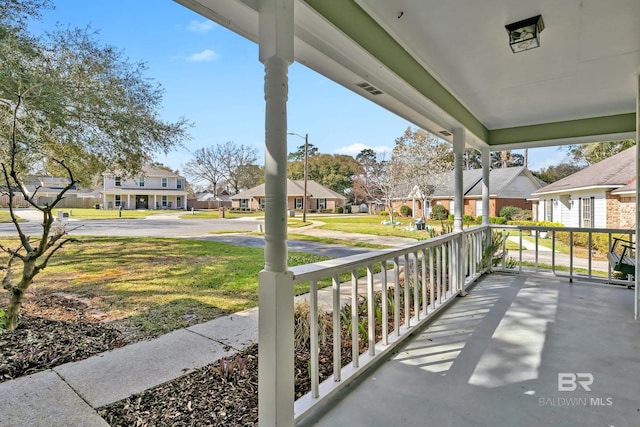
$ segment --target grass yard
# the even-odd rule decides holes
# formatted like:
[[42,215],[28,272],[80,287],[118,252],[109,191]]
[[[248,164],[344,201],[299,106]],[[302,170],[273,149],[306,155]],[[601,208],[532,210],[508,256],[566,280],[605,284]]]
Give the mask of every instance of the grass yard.
[[70,218],[86,220],[111,219],[131,219],[146,218],[147,216],[168,213],[182,212],[183,211],[169,210],[124,210],[120,211],[116,209],[111,210],[99,209],[77,208],[62,208],[60,209],[53,209],[54,217],[57,217],[60,210],[69,213]]
[[[258,273],[264,266],[263,249],[236,246],[210,241],[179,239],[129,238],[111,238],[85,237],[81,243],[69,245],[54,257],[47,268],[36,278],[29,291],[40,293],[58,293],[87,302],[94,310],[104,313],[106,319],[123,320],[128,324],[149,333],[164,333],[193,323],[206,321],[227,313],[258,306]],[[296,265],[322,261],[327,257],[291,252],[289,256],[289,265]],[[296,294],[309,290],[306,285],[296,287]],[[6,240],[2,244],[16,245]]]
[[11,222],[11,218],[8,210],[0,210],[0,223],[7,223]]
[[[318,228],[338,231],[386,236],[407,237],[419,240],[426,240],[430,238],[429,232],[425,231],[410,231],[406,230],[410,223],[416,221],[411,218],[398,217],[394,220],[401,222],[401,225],[382,225],[382,221],[388,220],[388,216],[372,215],[346,215],[342,216],[321,216],[311,218],[326,223]],[[434,227],[439,232],[443,226],[440,221],[427,221],[427,225]]]

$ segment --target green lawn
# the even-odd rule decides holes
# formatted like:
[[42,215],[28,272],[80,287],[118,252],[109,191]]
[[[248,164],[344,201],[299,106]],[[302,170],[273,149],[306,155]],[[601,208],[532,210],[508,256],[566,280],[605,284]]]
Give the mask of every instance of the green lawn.
[[[194,314],[199,323],[217,317],[223,313],[228,313],[256,306],[258,302],[258,272],[264,268],[264,258],[263,249],[229,245],[210,241],[179,239],[84,237],[81,243],[69,245],[53,258],[47,268],[35,279],[32,289],[41,292],[59,292],[88,300],[97,310],[107,312],[109,318],[124,319],[131,325],[152,333],[162,333],[191,324],[184,318]],[[291,252],[289,256],[289,266],[321,261],[328,258],[314,255]],[[309,288],[303,284],[296,287],[296,293],[304,293]],[[0,264],[5,263],[5,257],[0,256]]]
[[124,210],[120,211],[116,209],[111,210],[78,208],[62,208],[60,209],[53,209],[54,217],[57,217],[59,210],[69,213],[70,218],[87,220],[100,219],[129,219],[146,218],[147,216],[173,212],[181,212],[183,211],[169,210]]
[[11,218],[8,210],[0,210],[0,223],[4,223],[11,222]]
[[[426,231],[410,231],[406,230],[410,223],[415,221],[414,219],[398,217],[394,220],[400,222],[400,225],[385,225],[381,222],[389,220],[388,216],[364,215],[346,215],[342,216],[326,216],[312,217],[311,219],[326,223],[318,228],[337,231],[348,232],[386,236],[407,237],[419,240],[425,240],[430,238],[430,234]],[[441,222],[437,221],[430,221],[426,223],[439,230],[441,229]]]

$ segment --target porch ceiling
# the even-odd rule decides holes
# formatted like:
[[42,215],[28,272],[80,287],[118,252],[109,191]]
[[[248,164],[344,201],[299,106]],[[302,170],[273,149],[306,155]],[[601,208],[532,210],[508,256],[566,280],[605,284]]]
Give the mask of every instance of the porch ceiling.
[[[468,131],[467,144],[479,147],[485,144],[502,148],[519,148],[621,138],[635,138],[637,83],[640,70],[640,3],[636,0],[576,0],[527,2],[520,0],[453,1],[423,0],[397,0],[390,2],[371,0],[297,0],[295,4],[295,54],[296,60],[419,126],[437,134],[464,126]],[[258,39],[258,0],[175,0],[187,7],[254,41]],[[539,14],[543,16],[545,28],[541,35],[541,47],[514,55],[509,48],[505,25]],[[366,82],[383,93],[375,95],[357,85]]]

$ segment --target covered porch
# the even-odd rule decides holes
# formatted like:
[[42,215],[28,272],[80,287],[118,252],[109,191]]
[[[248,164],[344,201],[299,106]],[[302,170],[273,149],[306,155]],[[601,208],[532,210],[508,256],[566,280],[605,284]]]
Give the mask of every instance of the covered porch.
[[[558,398],[558,376],[577,386],[570,397],[585,397],[579,390],[603,382],[603,388],[588,395],[603,398],[604,405],[570,407],[572,411],[586,410],[577,423],[609,417],[608,396],[626,411],[632,406],[624,397],[637,395],[637,385],[629,383],[638,360],[630,348],[637,340],[638,290],[602,289],[598,303],[612,303],[603,309],[589,299],[572,302],[571,295],[593,289],[594,284],[578,289],[570,279],[561,286],[554,277],[542,282],[535,278],[488,275],[474,290],[468,287],[487,271],[485,248],[491,243],[488,215],[480,228],[462,230],[463,200],[462,171],[464,149],[473,148],[482,153],[482,212],[489,212],[489,158],[491,151],[637,138],[640,104],[640,3],[632,0],[573,0],[560,2],[403,0],[388,2],[365,0],[175,0],[198,13],[259,44],[259,59],[265,66],[265,268],[260,274],[260,352],[259,417],[262,426],[290,426],[315,416],[318,406],[336,407],[324,417],[326,425],[365,425],[366,421],[351,421],[349,413],[362,411],[355,406],[367,394],[380,403],[388,384],[384,406],[398,424],[417,425],[413,415],[438,405],[435,425],[523,425],[515,401],[521,397],[524,414],[564,409],[560,405],[540,407],[540,397]],[[288,66],[295,60],[453,144],[454,163],[454,232],[425,243],[367,256],[292,268],[287,265],[286,206]],[[393,292],[393,303],[382,297],[382,317],[393,311],[393,334],[383,328],[379,342],[373,330],[368,330],[368,351],[359,356],[356,342],[366,335],[354,327],[353,363],[340,369],[340,347],[334,348],[334,376],[320,384],[314,359],[318,322],[311,322],[311,393],[294,403],[293,365],[293,285],[304,282],[310,283],[312,319],[316,319],[316,288],[322,279],[331,281],[334,337],[341,331],[340,289],[344,274],[351,275],[352,290],[365,281],[368,305],[377,293]],[[430,354],[420,355],[422,335],[412,341],[413,334],[437,316],[453,316],[471,309],[459,304],[484,307],[485,315],[461,348],[442,343],[454,361],[438,373],[420,367],[432,366]],[[352,397],[343,395],[366,371],[401,348],[402,352],[378,373],[386,379],[392,372],[404,381],[406,399],[395,397],[394,380],[374,388],[375,373],[358,384]],[[593,353],[584,345],[591,338],[599,344],[613,339],[598,359],[617,372],[607,380],[601,364],[585,361]],[[541,14],[544,25],[523,26],[509,37],[504,27]],[[580,330],[577,323],[595,322],[613,329]],[[368,328],[375,324],[373,305],[367,306]],[[562,359],[568,357],[585,363],[565,366]],[[636,423],[635,413],[614,422]],[[576,425],[560,416],[550,424]],[[424,389],[437,376],[440,387]],[[402,406],[411,401],[413,405],[408,416]],[[407,286],[400,292],[401,269]],[[609,321],[611,312],[625,325]],[[616,364],[607,352],[624,360]],[[360,298],[354,291],[351,302]]]
[[633,319],[633,292],[625,288],[570,282],[548,275],[495,273],[484,277],[468,291],[467,297],[458,299],[441,315],[377,367],[303,422],[303,426],[457,426],[637,426],[640,422],[638,396],[640,392],[638,353],[640,349],[640,329]]

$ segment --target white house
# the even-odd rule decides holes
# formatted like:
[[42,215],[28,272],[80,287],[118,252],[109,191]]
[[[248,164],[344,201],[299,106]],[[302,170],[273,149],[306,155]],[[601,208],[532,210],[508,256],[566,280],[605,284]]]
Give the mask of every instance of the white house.
[[636,166],[636,147],[632,147],[626,150],[564,178],[537,190],[532,195],[537,201],[537,219],[562,223],[566,227],[607,228],[635,228],[635,188]]
[[142,168],[142,172],[139,177],[125,179],[123,176],[112,173],[104,173],[103,178],[103,188],[101,195],[103,202],[103,208],[108,209],[180,209],[186,209],[187,203],[186,181],[183,177],[163,168],[146,165]]

